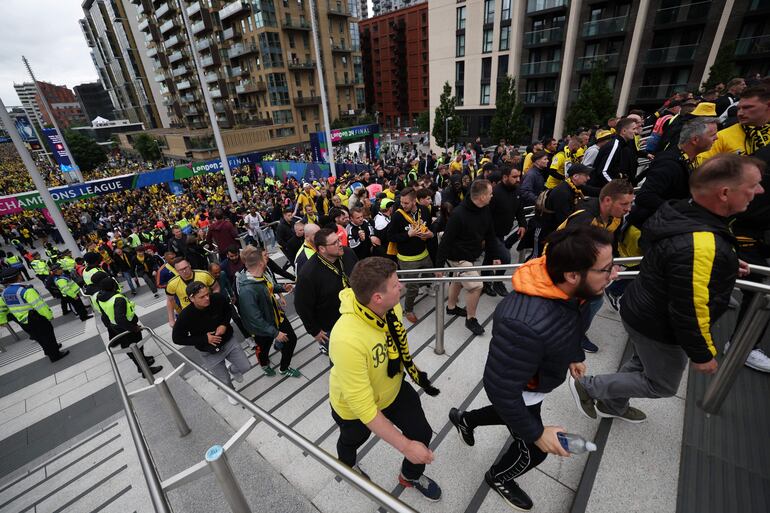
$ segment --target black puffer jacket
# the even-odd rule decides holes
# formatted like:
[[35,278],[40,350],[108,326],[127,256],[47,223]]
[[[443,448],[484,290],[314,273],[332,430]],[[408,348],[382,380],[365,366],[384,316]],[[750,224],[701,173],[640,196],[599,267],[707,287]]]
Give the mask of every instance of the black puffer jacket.
[[513,275],[514,292],[508,295],[497,307],[494,314],[492,337],[484,374],[484,387],[490,401],[508,427],[528,442],[533,442],[542,436],[543,429],[542,422],[531,414],[526,407],[522,395],[524,391],[549,393],[564,382],[570,363],[583,361],[585,356],[580,344],[587,320],[587,308],[579,306],[578,300],[569,298],[551,282],[545,269],[545,257],[530,260]]
[[712,326],[726,310],[737,277],[738,259],[736,252],[736,240],[728,228],[727,219],[714,214],[690,200],[665,202],[643,227],[640,244],[645,252],[639,275],[628,287],[621,300],[621,316],[626,323],[645,336],[664,343],[681,346],[693,362],[702,363],[710,361],[716,353],[710,331]]

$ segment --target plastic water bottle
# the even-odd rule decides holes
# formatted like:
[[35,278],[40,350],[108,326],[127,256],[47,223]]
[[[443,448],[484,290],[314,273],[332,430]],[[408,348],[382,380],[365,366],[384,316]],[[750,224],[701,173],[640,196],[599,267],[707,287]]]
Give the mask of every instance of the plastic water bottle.
[[593,442],[585,440],[583,437],[577,434],[558,432],[557,436],[563,448],[567,451],[573,454],[581,454],[587,452],[592,452],[597,450],[597,446]]

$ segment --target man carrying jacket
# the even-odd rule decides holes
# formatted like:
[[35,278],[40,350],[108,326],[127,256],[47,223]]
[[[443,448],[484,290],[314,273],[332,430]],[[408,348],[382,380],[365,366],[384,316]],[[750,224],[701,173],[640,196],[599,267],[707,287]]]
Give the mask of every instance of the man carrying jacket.
[[674,396],[689,359],[696,371],[712,375],[717,369],[716,350],[711,333],[712,326],[728,308],[729,300],[737,278],[749,274],[748,265],[737,258],[736,241],[728,225],[728,218],[745,210],[756,194],[761,194],[761,162],[726,153],[706,161],[690,179],[691,199],[665,203],[646,224],[640,242],[643,247],[647,246],[638,277],[628,286],[621,300],[620,316],[634,349],[633,357],[614,374],[570,379],[571,392],[581,413],[590,418],[603,417],[619,419],[634,423],[646,421],[646,414],[628,405],[631,397],[660,398]]
[[[469,194],[458,207],[453,210],[438,249],[436,267],[442,267],[446,264],[455,268],[472,267],[483,251],[498,255],[506,249],[497,248],[503,244],[496,237],[492,215],[488,206],[493,196],[491,183],[483,178],[472,182]],[[476,318],[476,310],[484,282],[464,281],[451,283],[448,294],[446,310],[447,314],[466,317],[465,326],[476,335],[482,335],[485,331]],[[466,309],[457,305],[460,292],[464,287],[466,291]],[[478,271],[459,272],[458,276],[479,276]],[[492,258],[492,264],[498,266],[501,262],[500,258]]]
[[493,333],[484,373],[484,387],[491,404],[477,410],[462,412],[454,408],[449,411],[449,418],[466,444],[471,446],[475,444],[474,428],[488,425],[506,425],[514,439],[507,450],[485,475],[486,482],[509,504],[518,510],[529,511],[533,506],[532,499],[514,482],[517,478],[543,462],[548,453],[568,457],[556,434],[567,430],[559,426],[544,426],[541,417],[541,406],[547,394],[562,385],[568,371],[575,377],[581,377],[586,369],[580,343],[587,314],[584,300],[601,294],[613,275],[611,236],[603,229],[582,225],[554,232],[550,237],[546,255],[526,262],[512,277],[513,292],[501,301],[494,312]]

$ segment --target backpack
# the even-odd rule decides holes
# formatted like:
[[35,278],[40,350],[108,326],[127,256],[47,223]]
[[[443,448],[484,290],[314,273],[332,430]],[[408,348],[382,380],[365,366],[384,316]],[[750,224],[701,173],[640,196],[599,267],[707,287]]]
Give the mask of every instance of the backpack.
[[658,150],[658,146],[668,122],[673,117],[671,114],[667,114],[660,117],[656,122],[653,129],[646,142],[646,152],[654,152]]
[[546,203],[548,195],[551,190],[547,188],[540,192],[536,200],[535,205],[535,213],[540,216],[547,214],[553,214],[554,211],[546,208]]

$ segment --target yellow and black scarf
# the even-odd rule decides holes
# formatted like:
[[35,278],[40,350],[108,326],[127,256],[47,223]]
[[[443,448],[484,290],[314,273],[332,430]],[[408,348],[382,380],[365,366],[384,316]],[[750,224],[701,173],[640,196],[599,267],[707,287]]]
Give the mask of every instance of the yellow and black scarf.
[[354,310],[357,316],[371,326],[385,333],[388,355],[388,377],[395,377],[401,373],[402,365],[414,383],[423,388],[428,395],[435,396],[439,394],[439,389],[433,387],[426,372],[419,370],[412,360],[407,339],[406,331],[392,308],[387,312],[384,320],[354,298]]
[[339,268],[321,256],[320,253],[317,253],[318,259],[321,263],[331,270],[336,274],[341,277],[343,288],[347,288],[351,285],[349,285],[348,277],[345,271],[343,262],[341,257],[337,260],[340,266]]
[[569,186],[573,192],[573,209],[579,204],[585,200],[585,197],[583,193],[580,189],[576,187],[570,178],[567,178],[566,181]]
[[257,283],[262,283],[266,286],[271,303],[274,321],[276,328],[279,328],[285,317],[283,310],[280,307],[275,297],[273,281],[266,279],[264,275],[258,277],[250,275]]
[[686,166],[688,170],[688,176],[691,176],[692,174],[698,166],[697,160],[691,161],[686,153],[685,153],[680,150],[681,156],[682,161]]
[[741,125],[745,133],[745,143],[746,155],[752,155],[760,149],[770,144],[770,122],[760,127]]

